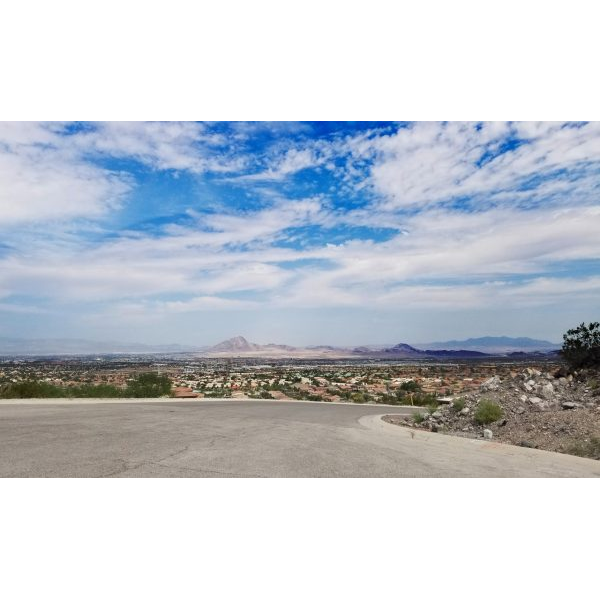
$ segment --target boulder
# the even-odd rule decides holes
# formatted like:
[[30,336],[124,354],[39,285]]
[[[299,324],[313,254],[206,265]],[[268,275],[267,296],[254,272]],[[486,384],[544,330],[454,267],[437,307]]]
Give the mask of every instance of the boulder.
[[548,399],[548,400],[553,398],[554,396],[554,388],[551,382],[543,385],[539,391],[543,398]]
[[558,379],[559,378],[566,378],[568,374],[568,370],[563,366],[561,366],[561,367],[554,371],[554,372],[553,376]]
[[483,382],[480,386],[481,391],[494,391],[499,389],[501,381],[500,377],[494,376]]
[[572,402],[563,402],[562,405],[563,410],[568,410],[573,409],[576,407],[576,403]]
[[461,408],[460,414],[463,415],[468,415],[470,413],[470,409],[466,407],[462,409]]
[[493,433],[492,431],[488,429],[484,429],[483,431],[483,435],[484,439],[492,439],[493,437]]
[[535,448],[538,446],[532,442],[525,440],[521,441],[520,441],[518,445],[523,447],[530,448]]

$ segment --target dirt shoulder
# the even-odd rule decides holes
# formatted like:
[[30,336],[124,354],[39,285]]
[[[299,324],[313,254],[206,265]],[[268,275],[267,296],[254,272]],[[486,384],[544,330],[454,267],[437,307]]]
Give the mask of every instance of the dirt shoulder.
[[[563,369],[545,373],[532,369],[526,369],[521,372],[511,373],[511,377],[504,380],[494,377],[483,383],[479,391],[456,398],[454,405],[440,406],[423,410],[418,418],[389,415],[383,418],[389,423],[470,438],[485,438],[500,442],[600,459],[600,372],[590,371],[568,374]],[[490,423],[478,423],[477,418],[481,413],[481,403],[495,403],[501,408],[501,416]]]

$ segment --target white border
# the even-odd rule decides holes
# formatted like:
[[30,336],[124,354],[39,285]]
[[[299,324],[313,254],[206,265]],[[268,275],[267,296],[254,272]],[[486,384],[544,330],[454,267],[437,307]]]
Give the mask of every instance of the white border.
[[[107,0],[101,3],[21,0],[2,7],[0,15],[1,96],[0,119],[139,119],[357,119],[599,119],[597,6],[582,0],[534,2],[430,1],[405,3],[306,0],[302,3],[224,1],[209,3]],[[598,481],[258,480],[183,481],[5,480],[0,481],[2,528],[0,591],[5,598],[216,598],[453,598],[580,598],[595,590]]]

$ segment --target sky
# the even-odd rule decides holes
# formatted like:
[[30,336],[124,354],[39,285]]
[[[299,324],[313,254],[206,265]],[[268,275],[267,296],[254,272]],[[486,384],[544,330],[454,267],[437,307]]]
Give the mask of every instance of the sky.
[[567,328],[600,318],[600,123],[407,122],[131,122],[1,122],[0,127],[0,337],[39,338],[77,338],[149,343],[213,344],[238,334],[260,343],[355,345],[437,341],[489,335],[529,336],[558,342]]

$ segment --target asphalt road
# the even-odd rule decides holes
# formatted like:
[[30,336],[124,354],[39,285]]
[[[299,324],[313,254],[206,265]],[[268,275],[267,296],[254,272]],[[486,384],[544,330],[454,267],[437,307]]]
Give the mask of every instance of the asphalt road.
[[600,476],[600,462],[547,452],[412,430],[381,422],[379,415],[398,414],[411,409],[363,405],[245,401],[220,401],[89,403],[0,403],[0,477],[11,477],[487,477]]

